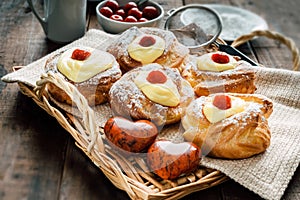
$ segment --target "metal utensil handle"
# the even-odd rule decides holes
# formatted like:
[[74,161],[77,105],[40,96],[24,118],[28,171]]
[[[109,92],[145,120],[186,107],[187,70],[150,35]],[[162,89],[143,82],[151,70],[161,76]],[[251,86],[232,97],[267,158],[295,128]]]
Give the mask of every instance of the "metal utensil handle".
[[218,47],[220,51],[223,51],[231,55],[238,56],[243,60],[249,63],[254,66],[259,66],[258,64],[244,54],[237,49],[229,45],[222,44],[215,42],[215,43]]

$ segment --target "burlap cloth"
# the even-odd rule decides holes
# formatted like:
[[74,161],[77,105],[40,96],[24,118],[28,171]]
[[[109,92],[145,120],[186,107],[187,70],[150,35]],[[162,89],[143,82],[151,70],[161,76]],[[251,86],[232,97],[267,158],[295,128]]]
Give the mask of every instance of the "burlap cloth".
[[[300,73],[292,71],[258,67],[256,84],[258,89],[256,93],[263,94],[272,99],[274,103],[274,110],[269,120],[269,125],[272,133],[271,144],[265,153],[247,159],[239,160],[227,160],[215,159],[204,157],[202,161],[202,165],[219,170],[237,182],[266,199],[279,199],[281,198],[299,163],[300,159],[300,93]],[[14,82],[21,82],[33,87],[35,86],[36,81],[40,79],[40,75],[44,72],[43,67],[47,58],[58,51],[72,46],[85,45],[101,49],[105,49],[114,36],[110,35],[98,30],[89,30],[84,37],[40,59],[17,71],[6,75],[1,80],[11,83]],[[101,123],[105,120],[107,116],[102,117],[103,113],[110,113],[107,105],[94,110],[100,119]]]

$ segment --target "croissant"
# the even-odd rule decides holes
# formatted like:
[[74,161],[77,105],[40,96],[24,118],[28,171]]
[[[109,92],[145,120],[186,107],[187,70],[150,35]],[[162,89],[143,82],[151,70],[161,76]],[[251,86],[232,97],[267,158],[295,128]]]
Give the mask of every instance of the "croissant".
[[271,100],[263,95],[255,94],[219,93],[207,96],[203,96],[196,99],[188,106],[182,120],[182,124],[185,130],[183,136],[187,141],[191,141],[201,147],[203,152],[209,156],[218,158],[237,159],[247,158],[265,151],[270,144],[271,133],[269,128],[267,119],[271,115],[273,108],[273,104]]

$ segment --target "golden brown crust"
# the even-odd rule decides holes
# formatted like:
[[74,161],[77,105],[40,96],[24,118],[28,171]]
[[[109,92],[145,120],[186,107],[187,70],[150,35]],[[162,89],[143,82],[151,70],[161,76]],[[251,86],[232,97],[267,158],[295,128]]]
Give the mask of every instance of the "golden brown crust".
[[[188,104],[194,99],[194,94],[193,90],[188,82],[183,79],[177,69],[167,68],[169,67],[163,67],[156,63],[152,63],[135,69],[123,75],[121,79],[114,83],[109,93],[111,109],[116,115],[120,115],[127,118],[140,119],[147,119],[153,121],[155,124],[160,125],[175,123],[181,120],[181,115],[185,109]],[[174,82],[179,92],[180,96],[180,103],[178,106],[174,107],[163,106],[163,105],[156,103],[147,98],[143,93],[136,85],[133,81],[140,71],[148,71],[155,70],[159,69],[165,72],[168,77]]]
[[[81,94],[87,99],[90,106],[98,105],[104,103],[108,101],[108,94],[109,90],[113,83],[117,81],[122,75],[121,71],[117,62],[115,61],[112,68],[106,70],[98,74],[86,81],[78,83],[75,83],[71,81],[64,76],[65,80],[75,85]],[[48,90],[52,97],[56,100],[60,102],[65,103],[72,105],[72,100],[62,89],[51,83],[48,86]],[[51,70],[62,75],[57,68],[57,63],[60,56],[63,52],[59,52],[59,53],[50,58],[46,61],[45,70],[47,71]]]
[[195,62],[196,56],[190,56],[186,64],[185,62],[185,67],[182,72],[182,76],[187,80],[188,80],[194,89],[195,94],[198,96],[207,96],[214,93],[224,92],[239,93],[250,94],[254,93],[256,89],[255,82],[256,77],[254,68],[244,62],[240,62],[237,67],[233,69],[220,72],[206,71],[202,71],[197,69],[196,60]]
[[127,50],[128,45],[137,37],[143,34],[147,34],[154,35],[161,37],[166,43],[166,47],[162,55],[153,62],[157,63],[163,66],[174,68],[179,68],[182,63],[184,59],[189,53],[189,49],[183,45],[178,42],[176,38],[172,32],[156,28],[150,28],[146,27],[142,28],[132,27],[126,31],[122,34],[120,36],[117,40],[113,41],[109,47],[108,45],[107,51],[113,55],[114,55],[120,66],[123,72],[126,72],[137,67],[142,66],[142,63],[135,60],[130,57]]
[[213,157],[233,159],[238,159],[247,158],[265,151],[270,144],[271,133],[270,132],[267,119],[272,112],[273,104],[270,99],[267,98],[262,95],[254,94],[228,94],[242,99],[249,103],[249,105],[243,112],[239,113],[215,123],[210,123],[202,112],[203,107],[208,98],[211,98],[212,95],[205,97],[203,96],[193,101],[188,107],[185,115],[182,120],[183,127],[185,128],[184,138],[188,141],[192,141],[200,147],[201,147],[203,152]]

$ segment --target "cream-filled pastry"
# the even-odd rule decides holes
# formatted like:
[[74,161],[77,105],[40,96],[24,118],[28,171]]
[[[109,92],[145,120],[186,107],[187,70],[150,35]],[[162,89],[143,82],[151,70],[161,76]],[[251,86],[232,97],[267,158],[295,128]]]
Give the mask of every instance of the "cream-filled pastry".
[[158,28],[148,27],[139,28],[133,27],[124,32],[114,41],[107,47],[107,51],[113,55],[114,55],[124,73],[138,67],[148,64],[153,63],[157,63],[165,67],[180,68],[183,61],[189,54],[189,49],[185,46],[178,42],[175,36],[172,32],[164,30]]
[[272,101],[263,95],[253,94],[219,93],[200,97],[191,102],[191,103],[187,108],[185,114],[182,119],[182,124],[185,131],[183,135],[185,140],[193,142],[202,148],[203,152],[206,152],[209,156],[222,158],[235,159],[245,158],[264,152],[270,144],[271,133],[269,128],[267,119],[271,114],[273,110],[273,105]]
[[195,56],[191,55],[185,62],[183,66],[182,76],[192,85],[197,96],[206,96],[213,93],[223,92],[242,93],[254,93],[256,89],[255,82],[255,68],[249,64],[243,61],[240,61],[238,57],[227,54],[227,53],[218,51],[209,53],[199,56]]
[[178,70],[167,67],[162,67],[160,64],[152,63],[141,67],[137,68],[126,73],[111,87],[109,94],[109,100],[111,108],[116,115],[120,115],[124,117],[136,119],[147,119],[153,121],[155,124],[160,125],[175,123],[181,120],[181,115],[184,111],[186,107],[194,98],[194,94],[193,90],[188,82],[182,78]]
[[116,59],[110,54],[104,51],[101,51],[93,48],[87,47],[81,47],[79,48],[73,48],[69,49],[62,53],[58,60],[57,67],[58,70],[70,80],[74,82],[82,82],[87,80],[91,78],[97,74],[106,70],[112,67]]
[[[122,74],[119,65],[113,56],[107,52],[103,51],[94,48],[83,46],[78,47],[74,47],[58,53],[48,59],[44,68],[48,71],[49,70],[62,74],[65,80],[75,85],[78,90],[87,98],[89,105],[97,105],[106,102],[108,99],[108,92],[112,84],[120,78]],[[71,98],[61,89],[57,87],[53,84],[49,84],[48,89],[53,98],[60,102],[63,102],[72,105]]]

